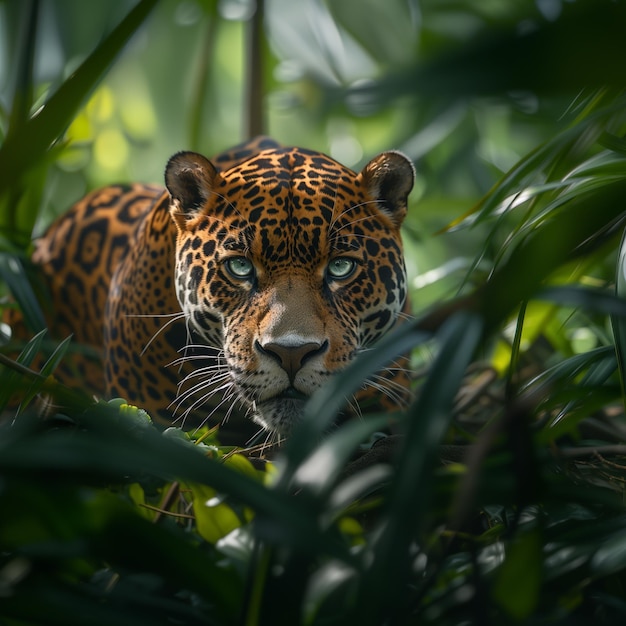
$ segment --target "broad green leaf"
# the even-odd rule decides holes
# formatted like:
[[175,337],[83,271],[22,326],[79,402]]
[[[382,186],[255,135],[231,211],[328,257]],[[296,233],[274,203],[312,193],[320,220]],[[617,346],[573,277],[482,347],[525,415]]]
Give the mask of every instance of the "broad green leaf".
[[577,380],[582,372],[586,371],[595,364],[613,357],[613,348],[610,346],[595,349],[583,354],[576,355],[560,361],[553,366],[546,369],[540,374],[533,378],[524,385],[523,389],[534,389],[534,392],[540,394],[549,392],[551,388],[556,388],[568,382],[573,382]]
[[340,482],[331,493],[324,514],[325,520],[333,519],[346,511],[359,511],[362,507],[358,500],[388,485],[393,480],[394,469],[391,465],[375,464],[360,470]]
[[512,619],[521,621],[527,619],[536,609],[539,601],[542,582],[542,535],[537,529],[527,532],[520,532],[505,548],[506,556],[503,564],[493,572],[493,583],[491,591],[494,600]]
[[626,532],[621,532],[614,535],[605,541],[603,541],[593,556],[590,564],[592,573],[596,576],[602,577],[619,572],[626,572]]
[[294,507],[289,493],[263,486],[257,475],[252,478],[200,453],[195,445],[182,445],[178,441],[161,436],[154,427],[137,428],[134,422],[124,419],[115,407],[97,404],[75,417],[83,428],[75,432],[51,432],[32,434],[27,441],[7,435],[0,439],[0,470],[6,474],[26,471],[41,474],[53,472],[69,480],[80,481],[90,477],[100,482],[126,481],[130,477],[147,474],[166,481],[178,480],[209,486],[221,494],[226,494],[239,504],[250,508],[256,515],[255,523],[259,534],[269,541],[298,546],[302,550],[321,554],[326,552],[338,558],[352,560],[347,548],[338,537],[319,528],[309,506]]
[[204,485],[192,483],[189,486],[193,495],[193,505],[197,532],[209,543],[214,544],[234,530],[242,526],[244,522],[218,493],[215,489]]
[[[407,51],[416,45],[418,14],[408,3],[390,1],[383,5],[375,0],[331,0],[327,5],[339,26],[346,29],[365,50],[374,58],[385,64],[394,64],[401,63],[407,58]],[[390,32],[394,33],[393,37],[388,36]]]
[[605,232],[606,226],[622,215],[619,199],[626,190],[626,181],[612,183],[592,193],[585,193],[568,202],[568,210],[545,222],[514,247],[506,260],[494,273],[480,291],[482,312],[488,328],[492,328],[522,301],[530,298],[538,292],[539,285],[560,266],[595,249],[594,234]]

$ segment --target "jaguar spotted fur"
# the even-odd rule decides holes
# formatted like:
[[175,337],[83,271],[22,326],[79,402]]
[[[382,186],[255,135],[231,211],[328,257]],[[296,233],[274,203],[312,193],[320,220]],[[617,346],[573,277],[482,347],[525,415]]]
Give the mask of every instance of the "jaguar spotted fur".
[[[248,416],[267,430],[284,436],[301,417],[305,399],[396,325],[408,310],[407,281],[400,232],[414,178],[414,167],[404,155],[390,150],[374,158],[357,174],[324,154],[304,149],[281,147],[270,139],[260,138],[210,160],[196,153],[182,152],[171,157],[165,172],[166,189],[149,185],[110,186],[90,194],[52,224],[36,245],[33,260],[44,274],[54,307],[48,322],[56,338],[73,333],[77,342],[96,348],[102,355],[101,365],[81,373],[98,394],[124,397],[164,423],[194,415],[218,421]],[[409,377],[402,367],[385,370],[350,402],[353,408],[371,398],[389,410],[405,404]]]

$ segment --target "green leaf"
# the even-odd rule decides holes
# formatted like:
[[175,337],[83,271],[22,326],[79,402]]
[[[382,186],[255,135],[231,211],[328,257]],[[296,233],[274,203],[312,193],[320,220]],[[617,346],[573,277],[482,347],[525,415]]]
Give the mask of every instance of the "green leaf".
[[324,441],[305,459],[301,462],[294,476],[293,485],[296,488],[304,489],[313,494],[317,495],[320,501],[324,499],[332,487],[336,479],[345,466],[350,456],[361,443],[372,433],[385,427],[389,420],[387,416],[367,416],[363,421],[357,420],[346,423]]
[[540,531],[536,529],[529,532],[521,532],[509,543],[505,547],[506,554],[504,563],[492,573],[494,579],[491,591],[494,600],[511,618],[521,621],[528,618],[535,610],[539,601],[542,582],[542,536]]
[[[8,365],[4,365],[0,370],[0,375],[2,382],[0,386],[0,410],[4,409],[10,401],[13,394],[22,386],[29,383],[23,378],[24,374],[16,369],[10,369]],[[39,352],[44,338],[47,332],[46,330],[42,330],[30,340],[20,353],[16,359],[16,364],[29,367]]]
[[386,506],[386,514],[379,524],[367,558],[369,563],[356,600],[359,613],[359,624],[380,624],[380,611],[386,606],[402,604],[403,584],[410,567],[412,543],[426,519],[426,513],[431,502],[432,470],[438,455],[438,447],[448,427],[452,414],[452,402],[457,393],[467,367],[474,355],[482,335],[483,326],[479,317],[470,313],[456,313],[443,325],[437,337],[440,343],[439,352],[414,406],[408,411],[405,440],[398,457],[395,480],[391,483]]
[[562,285],[548,287],[538,292],[536,298],[542,300],[549,300],[561,306],[572,306],[581,307],[592,312],[621,317],[626,318],[626,300],[621,293],[614,294],[605,289],[599,289],[591,288],[580,285]]
[[30,387],[21,400],[20,407],[20,412],[24,410],[41,390],[41,387],[47,377],[51,375],[66,354],[71,342],[72,338],[71,335],[57,345],[53,353],[46,362],[39,373],[41,378],[31,384]]
[[590,564],[592,573],[598,577],[602,577],[619,572],[626,572],[626,532],[621,532],[614,535],[602,543],[593,556]]
[[193,495],[193,503],[197,532],[207,541],[213,544],[241,526],[243,522],[234,510],[220,497],[215,489],[204,485],[193,483],[189,485]]
[[[372,57],[385,64],[402,63],[406,57],[407,48],[414,46],[417,38],[416,27],[417,17],[416,13],[408,3],[401,2],[381,4],[375,0],[331,0],[327,4],[338,25],[346,29],[355,39]],[[394,33],[394,37],[389,37],[390,32]]]
[[503,319],[522,301],[531,298],[537,293],[540,283],[560,266],[595,249],[601,242],[607,226],[623,215],[619,200],[626,191],[626,181],[610,183],[599,189],[576,196],[568,202],[567,210],[544,222],[513,247],[505,262],[498,268],[480,291],[481,299],[481,310],[486,322],[487,328],[491,329]]
[[[626,316],[615,310],[611,315],[611,322],[615,339],[615,348],[619,370],[622,390],[623,401],[626,407]],[[619,248],[619,252],[615,276],[615,285],[616,297],[622,303],[626,304],[626,232],[622,238]]]
[[46,328],[47,326],[40,304],[31,285],[30,278],[25,269],[24,264],[19,255],[6,252],[0,252],[0,276],[7,285],[19,305],[24,316],[24,320],[29,328],[34,332],[38,332]]
[[[521,28],[522,22],[508,19],[500,21],[500,29],[485,27],[476,30],[470,39],[460,38],[458,45],[450,46],[442,53],[428,57],[411,72],[399,72],[376,86],[375,92],[383,101],[390,93],[397,97],[409,93],[424,96],[446,96],[461,97],[493,95],[519,90],[548,95],[575,93],[590,86],[602,87],[610,85],[620,89],[622,76],[619,60],[626,55],[626,43],[621,35],[621,26],[626,20],[626,8],[619,3],[588,1],[562,4],[562,13],[557,20],[547,20],[526,14],[526,21],[532,21],[533,28]],[[579,42],[584,40],[589,45],[581,49]]]
[[[45,161],[47,152],[60,137],[69,125],[82,103],[132,36],[145,20],[156,4],[158,0],[140,0],[116,28],[104,39],[81,65],[59,88],[49,99],[40,111],[17,128],[8,133],[0,150],[0,197],[7,197],[11,190],[16,191],[16,181],[22,181],[28,172]],[[11,234],[13,222],[11,214],[0,215],[0,224]],[[2,208],[6,213],[15,210],[10,203]],[[31,229],[36,216],[32,215]]]

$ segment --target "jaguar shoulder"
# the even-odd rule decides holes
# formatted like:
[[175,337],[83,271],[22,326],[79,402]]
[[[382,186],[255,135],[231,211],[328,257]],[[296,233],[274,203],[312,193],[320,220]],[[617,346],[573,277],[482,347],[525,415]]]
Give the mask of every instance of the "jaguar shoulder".
[[[414,167],[404,155],[390,150],[374,158],[358,174],[317,151],[283,147],[264,137],[210,160],[196,153],[182,152],[171,157],[165,172],[166,189],[143,185],[113,186],[92,193],[56,221],[36,244],[33,261],[41,268],[50,288],[54,311],[49,323],[56,337],[73,333],[77,340],[102,352],[102,362],[85,374],[98,394],[124,397],[165,423],[195,417],[220,421],[247,416],[269,431],[285,435],[301,417],[306,399],[398,323],[408,310],[407,281],[400,232],[414,178]],[[347,405],[355,412],[369,401],[392,410],[406,403],[409,378],[402,362],[374,377]]]

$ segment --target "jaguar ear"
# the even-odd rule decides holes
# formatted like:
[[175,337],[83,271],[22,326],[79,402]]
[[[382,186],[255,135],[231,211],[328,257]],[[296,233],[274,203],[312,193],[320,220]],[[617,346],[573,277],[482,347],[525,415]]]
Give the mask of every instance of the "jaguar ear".
[[179,152],[169,159],[165,172],[165,183],[172,200],[171,213],[178,224],[179,219],[188,219],[197,215],[213,192],[216,180],[219,175],[216,169],[208,159],[198,153],[190,152]]
[[400,226],[407,213],[407,199],[415,181],[415,169],[411,161],[403,154],[397,151],[387,151],[372,159],[362,170],[359,177],[371,196],[380,202],[381,207],[392,219],[396,225]]

